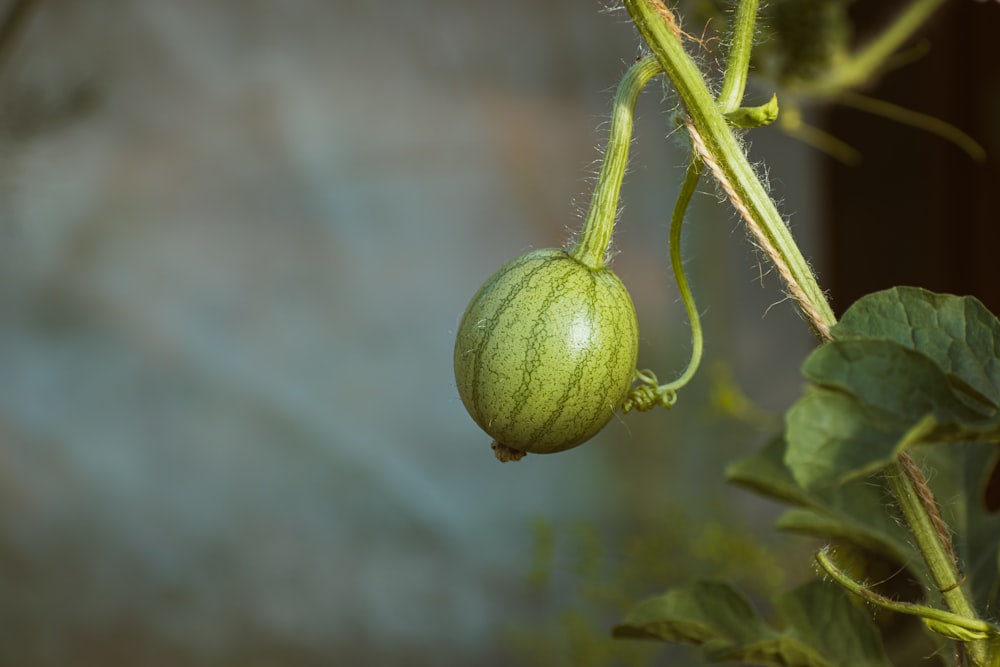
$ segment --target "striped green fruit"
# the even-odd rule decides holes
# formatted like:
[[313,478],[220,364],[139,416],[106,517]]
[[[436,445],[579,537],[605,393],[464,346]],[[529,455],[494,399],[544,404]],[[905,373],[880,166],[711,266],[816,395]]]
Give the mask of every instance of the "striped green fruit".
[[454,355],[455,376],[461,400],[472,417],[499,444],[518,452],[551,453],[573,448],[592,437],[608,423],[628,392],[634,376],[638,349],[638,324],[632,300],[619,278],[607,268],[591,269],[560,249],[534,250],[508,263],[486,281],[469,303],[458,330]]

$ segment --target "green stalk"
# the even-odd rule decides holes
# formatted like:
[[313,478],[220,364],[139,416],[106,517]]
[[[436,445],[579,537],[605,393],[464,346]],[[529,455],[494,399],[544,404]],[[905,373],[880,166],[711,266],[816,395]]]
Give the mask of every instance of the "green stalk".
[[624,3],[640,33],[656,56],[678,94],[689,116],[693,142],[700,157],[710,169],[754,234],[757,242],[773,262],[819,337],[827,338],[835,317],[807,262],[802,255],[772,200],[747,159],[696,65],[682,47],[679,29],[673,21],[673,14],[657,0],[625,0]]
[[851,592],[880,607],[899,613],[917,616],[937,624],[936,627],[948,629],[950,635],[963,635],[970,638],[985,639],[996,633],[996,628],[985,621],[922,605],[895,601],[878,594],[866,586],[854,580],[834,563],[827,550],[822,550],[815,555],[815,559],[822,569],[839,584]]
[[645,57],[633,64],[623,77],[616,92],[608,142],[601,170],[593,194],[582,234],[570,253],[574,258],[593,269],[601,269],[605,264],[605,259],[611,239],[616,218],[621,185],[625,174],[632,135],[634,109],[640,93],[651,78],[663,70],[654,57]]
[[[688,365],[677,379],[658,388],[658,393],[675,391],[686,385],[696,373],[702,357],[704,344],[700,318],[695,301],[685,274],[681,252],[681,230],[688,206],[702,174],[704,164],[698,155],[692,155],[671,217],[670,236],[670,257],[673,274],[691,326],[692,340],[692,352]],[[741,106],[747,81],[758,0],[744,0],[737,7],[724,81],[717,102],[722,113],[733,112]]]
[[[911,457],[907,456],[904,460],[892,463],[883,472],[917,546],[923,557],[948,609],[959,616],[978,621],[979,617],[961,586],[962,580],[956,566],[954,557],[942,539],[940,526],[935,525],[934,518],[927,508],[927,498],[921,495],[918,484],[925,484]],[[965,643],[969,654],[976,665],[987,665],[987,642],[980,640]]]
[[733,112],[742,105],[749,69],[758,4],[758,0],[744,0],[738,3],[730,32],[731,40],[722,87],[716,103],[723,114]]

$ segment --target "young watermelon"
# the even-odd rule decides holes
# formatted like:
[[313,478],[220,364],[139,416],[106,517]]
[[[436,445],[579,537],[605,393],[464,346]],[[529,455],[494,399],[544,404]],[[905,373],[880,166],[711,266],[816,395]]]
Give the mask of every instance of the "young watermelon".
[[607,424],[626,396],[634,378],[638,349],[638,327],[634,305],[624,285],[610,269],[588,267],[558,248],[532,251],[504,265],[478,290],[466,309],[458,330],[454,354],[454,368],[458,390],[466,409],[479,426],[494,438],[498,457],[509,449],[508,458],[520,458],[521,453],[551,453],[570,449],[590,439]]

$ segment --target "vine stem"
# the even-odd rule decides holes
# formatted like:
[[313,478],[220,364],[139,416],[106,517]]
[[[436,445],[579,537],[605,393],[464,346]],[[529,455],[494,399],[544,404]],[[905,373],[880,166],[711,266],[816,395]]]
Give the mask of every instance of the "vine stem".
[[852,108],[875,115],[890,119],[896,122],[918,128],[937,135],[952,143],[978,162],[984,162],[987,157],[985,149],[973,138],[955,126],[932,116],[905,108],[895,104],[863,95],[847,90],[841,90],[834,99],[839,103]]
[[[657,393],[672,392],[686,385],[696,373],[702,357],[704,341],[699,314],[684,271],[681,250],[681,230],[688,206],[704,170],[704,162],[698,152],[692,155],[671,217],[670,234],[670,255],[672,270],[692,329],[692,352],[688,365],[678,378],[658,388]],[[716,101],[723,115],[739,108],[742,102],[748,77],[753,34],[759,0],[746,0],[738,5],[735,15],[730,48],[727,59],[727,65],[721,90]],[[675,35],[680,33],[676,23],[672,21]]]
[[[698,67],[684,49],[682,32],[675,16],[660,0],[624,0],[624,4],[640,34],[658,60],[677,93],[688,115],[688,128],[696,154],[712,173],[748,226],[760,247],[774,264],[800,309],[821,341],[831,340],[830,328],[836,323],[836,318],[810,267],[802,255],[772,200],[751,166],[723,114],[726,110],[712,96]],[[885,469],[885,477],[949,610],[958,616],[979,620],[961,586],[961,579],[951,546],[950,536],[922,472],[910,456],[905,452]],[[877,55],[880,62],[914,31],[917,20],[924,20],[943,0],[916,0],[893,27],[889,36],[878,41],[858,58],[871,71]],[[749,43],[752,39],[756,0],[740,0],[734,26],[733,43]],[[727,70],[726,79],[724,104],[732,105],[745,74],[730,74]],[[986,664],[987,648],[983,640],[966,643],[970,658],[978,665]],[[726,70],[738,66],[745,71],[749,63],[731,59]]]
[[[897,460],[886,467],[884,475],[917,546],[948,609],[960,616],[975,620],[980,619],[962,587],[963,580],[951,545],[950,532],[940,513],[923,473],[911,456],[903,452]],[[986,641],[978,640],[965,643],[970,657],[976,665],[987,665],[988,647]]]
[[952,629],[953,635],[965,630],[969,637],[985,638],[996,632],[996,628],[984,621],[923,605],[896,601],[878,594],[865,585],[854,580],[836,565],[830,555],[828,548],[818,552],[815,556],[816,563],[838,583],[853,593],[878,606],[899,613],[917,616]]
[[594,190],[581,236],[570,252],[571,256],[592,269],[599,269],[604,266],[617,215],[620,191],[627,163],[632,134],[634,110],[640,93],[650,79],[663,71],[656,58],[648,56],[639,60],[628,69],[618,86],[614,103],[608,141],[601,170]]
[[748,77],[758,5],[758,0],[744,0],[737,5],[731,30],[730,44],[722,86],[716,102],[723,114],[732,112],[741,107]]
[[[691,325],[692,337],[692,352],[688,365],[677,379],[658,388],[658,393],[675,391],[688,383],[695,374],[702,358],[704,342],[699,314],[684,271],[681,250],[681,230],[688,206],[703,172],[704,162],[696,152],[691,158],[672,214],[670,230],[670,256],[673,273]],[[731,44],[723,83],[717,102],[722,113],[729,113],[739,108],[742,102],[748,77],[753,32],[759,0],[746,0],[737,7]]]
[[638,30],[659,61],[680,98],[690,118],[689,128],[693,128],[692,138],[696,150],[750,228],[759,246],[774,264],[809,322],[820,338],[827,338],[835,317],[808,264],[803,257],[771,198],[755,173],[697,66],[683,48],[680,29],[672,12],[658,0],[623,0]]

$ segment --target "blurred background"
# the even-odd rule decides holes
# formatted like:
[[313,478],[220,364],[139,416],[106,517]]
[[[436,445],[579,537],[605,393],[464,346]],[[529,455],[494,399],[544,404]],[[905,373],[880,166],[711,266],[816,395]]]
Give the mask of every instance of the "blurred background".
[[[772,531],[776,507],[722,482],[725,464],[761,446],[801,387],[797,368],[812,345],[810,335],[710,184],[696,202],[685,236],[685,255],[708,338],[704,368],[673,410],[628,415],[578,450],[501,465],[459,402],[452,377],[453,334],[469,297],[497,266],[531,248],[562,245],[580,223],[604,137],[614,86],[639,49],[627,15],[600,2],[367,2],[304,0],[277,2],[118,0],[7,2],[0,3],[9,30],[0,38],[0,665],[194,666],[695,664],[689,651],[609,640],[609,629],[632,600],[697,575],[729,578],[759,596],[809,577],[808,542]],[[751,150],[840,311],[861,293],[900,282],[978,294],[997,311],[995,157],[980,165],[936,136],[853,112],[808,111],[811,119],[860,149],[866,160],[849,169],[773,127],[753,132]],[[687,362],[689,333],[667,263],[667,219],[687,159],[682,143],[670,137],[672,97],[656,84],[642,97],[613,266],[633,293],[642,326],[640,365],[669,378]],[[928,30],[932,53],[884,78],[896,102],[937,115],[997,148],[1000,104],[990,32],[1000,7],[956,0]],[[861,26],[886,14],[858,2]],[[764,102],[772,89],[751,90],[751,101]],[[877,239],[858,251],[858,233]],[[900,234],[919,227],[919,243]]]

